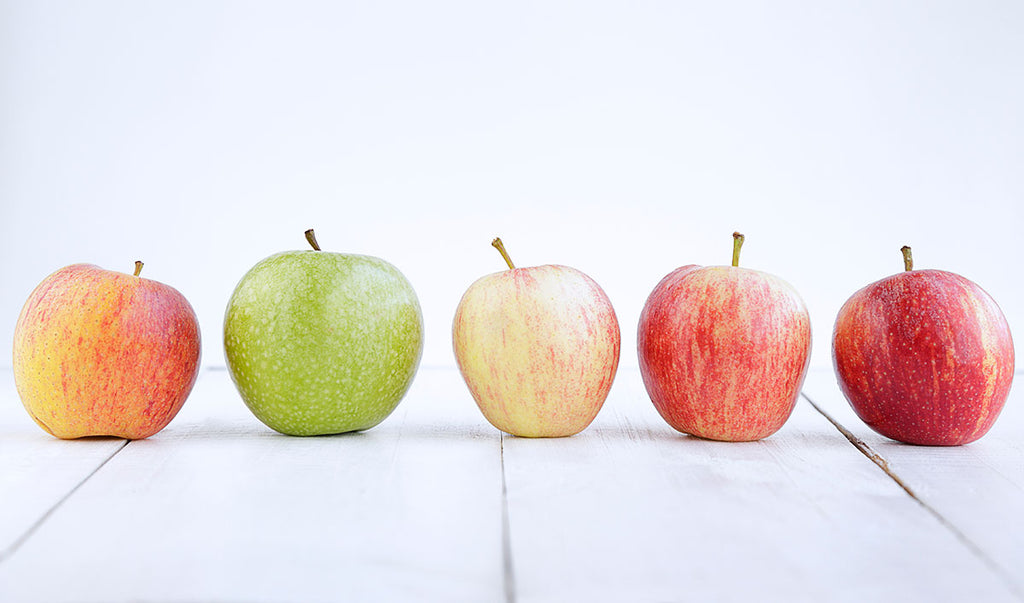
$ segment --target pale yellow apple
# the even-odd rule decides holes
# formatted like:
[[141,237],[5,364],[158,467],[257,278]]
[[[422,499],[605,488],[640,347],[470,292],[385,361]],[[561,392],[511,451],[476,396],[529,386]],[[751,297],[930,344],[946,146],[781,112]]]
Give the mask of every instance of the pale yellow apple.
[[573,435],[587,427],[599,412],[607,396],[617,369],[620,350],[620,333],[616,315],[606,294],[591,278],[574,268],[557,265],[546,265],[530,268],[516,268],[483,277],[471,285],[460,301],[453,324],[453,347],[459,368],[474,399],[487,420],[499,430],[515,435],[530,437],[553,437]]

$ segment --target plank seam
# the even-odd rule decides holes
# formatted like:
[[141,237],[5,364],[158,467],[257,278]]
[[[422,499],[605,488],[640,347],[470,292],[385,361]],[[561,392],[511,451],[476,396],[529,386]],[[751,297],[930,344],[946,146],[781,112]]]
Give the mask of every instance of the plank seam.
[[889,465],[885,458],[880,455],[866,443],[841,424],[817,404],[805,393],[801,391],[801,396],[820,414],[840,432],[855,448],[863,454],[877,466],[918,504],[931,515],[987,567],[1000,578],[1018,600],[1024,601],[1024,592],[1014,579],[1003,570],[1001,566],[954,524],[916,494],[913,490]]
[[504,594],[506,603],[514,603],[516,599],[514,573],[511,544],[511,535],[509,515],[508,493],[504,459],[504,444],[505,434],[501,432],[499,441],[500,451],[502,502],[501,508],[502,516],[502,550],[503,564]]
[[4,562],[14,555],[21,546],[72,496],[104,466],[122,450],[126,447],[130,440],[124,440],[115,450],[51,507],[5,550],[0,551],[0,563]]

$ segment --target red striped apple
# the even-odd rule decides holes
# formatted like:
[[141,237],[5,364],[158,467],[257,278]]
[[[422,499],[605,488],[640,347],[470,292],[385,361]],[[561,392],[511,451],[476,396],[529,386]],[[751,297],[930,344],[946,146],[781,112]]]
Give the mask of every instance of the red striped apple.
[[522,437],[556,437],[573,435],[585,429],[595,418],[607,397],[617,369],[620,350],[620,333],[616,315],[605,292],[590,277],[573,268],[557,265],[517,268],[512,263],[499,238],[492,243],[506,260],[509,270],[482,277],[468,288],[458,306],[453,324],[453,348],[458,365],[471,394],[487,420],[499,430]]
[[727,441],[748,441],[762,439],[778,431],[793,412],[810,360],[811,334],[809,315],[799,295],[786,281],[766,273],[737,266],[744,235],[735,232],[732,266],[683,266],[668,274],[652,291],[641,313],[638,330],[638,352],[641,377],[658,412],[676,430],[702,438]]
[[16,386],[27,412],[42,429],[59,438],[69,439],[87,436],[113,436],[130,439],[148,438],[166,426],[181,408],[195,383],[200,363],[200,332],[196,315],[187,300],[175,288],[139,276],[143,264],[137,261],[134,275],[105,270],[93,265],[77,264],[60,269],[43,280],[31,294],[20,315],[15,330],[13,363]]
[[875,431],[891,439],[919,445],[962,445],[979,439],[993,426],[1008,396],[1014,372],[1014,348],[1009,327],[996,302],[975,283],[957,274],[938,270],[914,270],[910,247],[903,247],[905,271],[872,283],[853,294],[839,311],[833,333],[833,362],[841,390],[859,417]]

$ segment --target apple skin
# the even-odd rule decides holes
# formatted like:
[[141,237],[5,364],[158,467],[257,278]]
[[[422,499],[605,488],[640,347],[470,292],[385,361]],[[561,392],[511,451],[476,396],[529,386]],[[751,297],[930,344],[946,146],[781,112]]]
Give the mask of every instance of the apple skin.
[[838,312],[833,335],[833,361],[839,385],[856,414],[873,430],[889,438],[910,444],[948,446],[966,444],[983,436],[994,424],[1009,394],[1014,370],[1014,349],[1009,326],[995,301],[976,284],[958,274],[937,270],[908,270],[868,285],[853,294]]
[[610,300],[597,283],[579,270],[558,264],[523,268],[516,268],[482,277],[471,285],[460,300],[453,322],[453,347],[457,363],[471,394],[486,419],[498,430],[521,437],[562,437],[579,433],[594,420],[606,399],[618,368],[621,340],[618,322]]
[[229,372],[245,404],[261,422],[280,433],[301,436],[333,434],[370,429],[391,414],[409,389],[418,367],[423,347],[423,323],[418,299],[411,284],[394,265],[376,257],[311,250],[283,252],[260,261],[241,278],[226,309],[224,329],[225,352]]
[[45,278],[28,297],[15,326],[13,364],[16,386],[26,410],[39,426],[57,438],[70,439],[88,436],[112,436],[130,439],[143,439],[160,431],[174,418],[186,400],[197,378],[201,354],[200,330],[196,316],[188,301],[175,289],[159,282],[82,263],[62,268]]
[[798,293],[785,281],[770,274],[739,267],[686,265],[668,274],[652,291],[642,311],[638,328],[638,351],[640,372],[649,395],[662,418],[678,431],[707,439],[727,441],[751,441],[764,438],[779,430],[791,414],[806,376],[811,350],[811,330],[808,312]]

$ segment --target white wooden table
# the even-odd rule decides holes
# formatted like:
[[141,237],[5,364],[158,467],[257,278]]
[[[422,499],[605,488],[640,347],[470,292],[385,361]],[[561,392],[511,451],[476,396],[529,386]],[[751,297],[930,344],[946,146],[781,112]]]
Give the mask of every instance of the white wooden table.
[[[298,439],[274,434],[248,413],[223,370],[205,370],[183,411],[163,432],[143,442],[108,439],[57,441],[35,426],[20,405],[9,369],[0,372],[0,601],[175,602],[442,601],[1024,601],[1024,396],[1019,382],[1001,418],[985,439],[961,448],[927,448],[902,445],[875,435],[852,414],[828,370],[812,372],[794,415],[781,431],[764,441],[742,444],[708,442],[676,433],[655,414],[635,369],[622,368],[606,405],[593,425],[574,438],[529,440],[501,436],[480,415],[454,368],[422,368],[409,395],[386,422],[363,434]],[[810,399],[851,437],[816,410]]]

